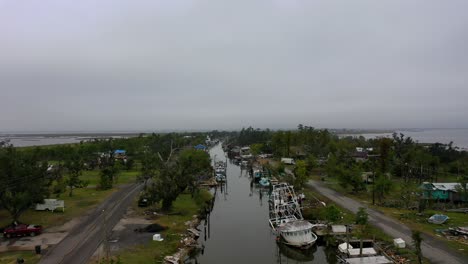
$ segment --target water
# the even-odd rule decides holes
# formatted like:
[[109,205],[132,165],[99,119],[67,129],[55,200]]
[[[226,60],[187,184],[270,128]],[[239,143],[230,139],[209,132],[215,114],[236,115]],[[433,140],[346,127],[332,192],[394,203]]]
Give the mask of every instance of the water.
[[120,138],[125,136],[112,134],[112,135],[87,136],[71,135],[30,135],[26,134],[16,135],[12,135],[0,134],[0,141],[8,140],[10,144],[16,147],[39,146],[51,145],[62,144],[66,144],[79,143],[82,141],[86,141],[98,138]]
[[[395,132],[402,133],[406,136],[410,137],[414,140],[420,143],[435,143],[437,142],[447,144],[452,141],[454,145],[462,149],[468,150],[468,129],[426,129],[422,130],[417,130],[405,131],[403,130]],[[383,137],[390,137],[393,135],[390,133],[367,133],[363,134],[351,135],[354,136],[359,136],[361,135],[368,139],[370,138]]]
[[[228,162],[227,169],[227,186],[221,190],[219,186],[215,193],[215,201],[213,210],[207,222],[203,221],[199,227],[202,232],[199,243],[204,246],[204,252],[196,257],[191,263],[215,264],[222,263],[226,264],[251,263],[261,264],[282,263],[335,263],[333,248],[328,250],[323,246],[314,245],[310,250],[302,251],[284,246],[279,247],[268,223],[268,190],[263,191],[251,185],[251,181],[246,171],[241,171],[240,167]],[[221,147],[218,145],[210,151],[212,158],[218,160],[226,158]],[[206,238],[204,233],[206,225]]]

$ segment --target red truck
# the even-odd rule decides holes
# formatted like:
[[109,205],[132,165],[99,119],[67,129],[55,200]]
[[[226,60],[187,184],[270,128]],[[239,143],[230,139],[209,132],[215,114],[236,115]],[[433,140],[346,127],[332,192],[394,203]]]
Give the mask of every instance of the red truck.
[[39,225],[16,224],[4,229],[3,233],[4,237],[9,238],[19,236],[34,236],[38,234],[42,233],[42,227]]

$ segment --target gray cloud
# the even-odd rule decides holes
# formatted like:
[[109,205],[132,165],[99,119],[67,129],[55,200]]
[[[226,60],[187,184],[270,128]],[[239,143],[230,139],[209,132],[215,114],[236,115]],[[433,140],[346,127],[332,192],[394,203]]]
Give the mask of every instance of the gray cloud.
[[468,18],[465,14],[468,5],[466,1],[286,1],[197,1],[193,0],[153,1],[55,1],[49,0],[27,3],[10,0],[0,1],[0,84],[2,102],[0,106],[0,131],[23,130],[90,130],[191,129],[238,128],[245,126],[294,127],[298,122],[320,127],[355,127],[378,128],[411,127],[467,127],[468,69]]

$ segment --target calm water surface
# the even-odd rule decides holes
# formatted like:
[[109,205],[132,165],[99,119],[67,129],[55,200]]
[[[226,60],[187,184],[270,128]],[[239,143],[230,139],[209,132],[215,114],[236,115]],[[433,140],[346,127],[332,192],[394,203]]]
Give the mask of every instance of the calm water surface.
[[[409,131],[396,131],[397,133],[401,133],[412,138],[420,143],[435,143],[437,142],[447,144],[452,141],[454,145],[462,149],[468,150],[468,129],[425,129],[427,130]],[[383,137],[390,137],[393,135],[390,133],[364,133],[366,134],[354,135],[351,136],[359,136],[361,135],[368,139],[370,138]]]
[[[279,247],[268,224],[268,192],[251,185],[251,181],[246,170],[241,171],[240,167],[228,162],[227,173],[227,186],[223,188],[218,187],[215,193],[215,202],[213,210],[206,223],[202,222],[199,228],[203,232],[199,240],[200,245],[204,245],[204,252],[196,257],[191,263],[215,264],[222,263],[230,264],[249,263],[264,264],[271,263],[336,263],[333,249],[328,250],[323,246],[313,246],[309,251],[301,251],[283,246]],[[217,145],[209,152],[214,160],[227,159],[221,147]],[[203,233],[206,227],[206,237]]]

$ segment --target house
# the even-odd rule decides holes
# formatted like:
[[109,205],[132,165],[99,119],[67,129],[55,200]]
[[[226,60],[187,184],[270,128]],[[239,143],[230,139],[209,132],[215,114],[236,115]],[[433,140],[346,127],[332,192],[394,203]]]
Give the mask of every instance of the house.
[[423,197],[426,199],[430,199],[448,201],[457,202],[468,201],[467,197],[464,197],[462,186],[458,183],[434,183],[424,182],[420,187],[423,191]]

